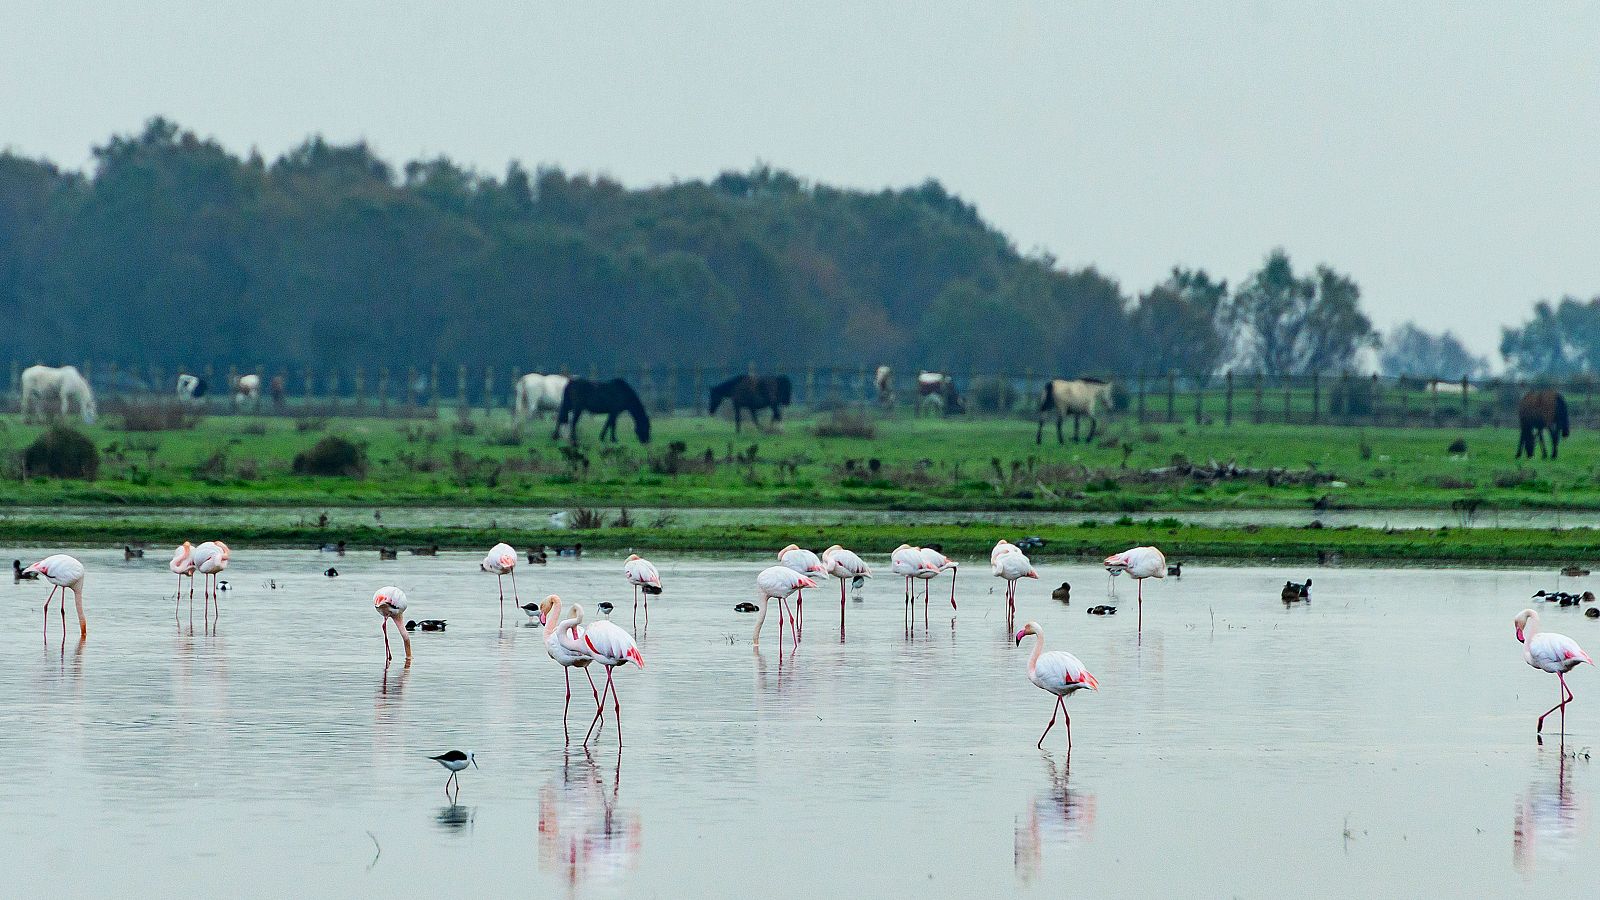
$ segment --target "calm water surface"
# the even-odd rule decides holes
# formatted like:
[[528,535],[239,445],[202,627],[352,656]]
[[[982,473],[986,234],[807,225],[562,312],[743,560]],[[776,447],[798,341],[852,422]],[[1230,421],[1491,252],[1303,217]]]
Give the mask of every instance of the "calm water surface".
[[[758,653],[749,642],[754,617],[732,613],[766,559],[656,558],[667,586],[640,641],[648,668],[618,671],[627,747],[620,755],[609,724],[591,756],[562,740],[562,675],[516,608],[499,628],[494,578],[476,571],[477,553],[385,561],[302,552],[237,551],[216,634],[174,612],[164,559],[123,562],[120,552],[75,551],[89,566],[89,641],[39,636],[42,584],[8,585],[12,630],[0,653],[0,750],[11,763],[0,799],[0,835],[15,896],[714,896],[1054,896],[1509,895],[1536,889],[1592,889],[1600,838],[1593,825],[1600,763],[1534,744],[1533,719],[1557,699],[1555,679],[1524,666],[1509,622],[1535,588],[1555,586],[1544,571],[1186,568],[1183,578],[1149,583],[1143,642],[1135,640],[1131,585],[1121,579],[1118,616],[1088,617],[1083,609],[1106,598],[1105,574],[1087,566],[1047,566],[1020,590],[1021,616],[1042,622],[1049,647],[1073,650],[1099,677],[1102,691],[1070,700],[1076,747],[1069,760],[1059,724],[1042,755],[1034,746],[1054,699],[1025,680],[1026,649],[1012,645],[997,582],[976,559],[960,583],[958,614],[938,599],[908,638],[896,579],[870,581],[840,637],[837,592],[813,592],[800,646],[779,645],[774,615]],[[617,559],[584,559],[519,570],[521,596],[613,601],[625,626],[632,602]],[[415,664],[385,668],[372,590],[390,582],[406,588],[417,616],[449,619],[447,633],[415,635]],[[1567,750],[1600,749],[1600,681],[1588,666],[1575,673]],[[445,771],[424,756],[450,748],[477,749],[481,768],[464,772],[459,806],[444,800]],[[1600,623],[1547,607],[1545,624],[1600,650]],[[1284,578],[1314,575],[1313,604],[1286,609],[1275,596]],[[1050,602],[1048,588],[1066,578],[1077,587],[1070,608]],[[573,718],[585,725],[586,692],[576,692]]]

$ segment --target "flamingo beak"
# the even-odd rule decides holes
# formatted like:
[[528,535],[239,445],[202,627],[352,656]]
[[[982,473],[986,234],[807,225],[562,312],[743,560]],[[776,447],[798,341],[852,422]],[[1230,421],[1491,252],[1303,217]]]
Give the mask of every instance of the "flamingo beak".
[[1516,639],[1520,642],[1524,642],[1524,633],[1523,628],[1519,626],[1516,629]]
[[1025,632],[1019,630],[1014,637],[1014,641],[1016,645],[1020,645],[1020,641],[1022,640],[1025,635]]

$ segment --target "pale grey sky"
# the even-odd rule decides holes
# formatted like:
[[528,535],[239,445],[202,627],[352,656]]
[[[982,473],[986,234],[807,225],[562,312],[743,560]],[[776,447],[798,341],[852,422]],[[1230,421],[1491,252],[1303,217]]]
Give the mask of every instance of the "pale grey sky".
[[511,158],[609,174],[631,185],[700,177],[764,160],[818,181],[868,188],[915,183],[932,176],[971,201],[1025,250],[1045,248],[1069,265],[1094,264],[1136,292],[1181,263],[1237,280],[1280,244],[1304,267],[1323,261],[1354,275],[1380,328],[1414,317],[1429,328],[1453,328],[1481,353],[1493,351],[1501,324],[1522,319],[1536,298],[1600,294],[1600,13],[1594,3],[1341,3],[803,2],[399,2],[158,0],[154,3],[10,0],[0,7],[0,145],[76,167],[87,163],[90,147],[159,113],[237,149],[276,154],[316,131],[336,141],[365,138],[393,160],[440,153],[497,173]]

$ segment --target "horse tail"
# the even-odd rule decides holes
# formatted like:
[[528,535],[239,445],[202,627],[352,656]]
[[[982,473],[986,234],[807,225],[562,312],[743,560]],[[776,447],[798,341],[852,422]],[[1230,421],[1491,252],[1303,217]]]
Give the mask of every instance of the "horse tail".
[[1041,415],[1045,414],[1055,403],[1053,387],[1053,382],[1047,382],[1044,387],[1043,394],[1038,412]]
[[792,384],[791,380],[787,375],[779,376],[775,379],[777,386],[777,403],[780,405],[790,405],[792,401]]
[[1555,396],[1555,406],[1554,425],[1558,427],[1562,437],[1570,436],[1570,427],[1567,403],[1562,395],[1558,393]]

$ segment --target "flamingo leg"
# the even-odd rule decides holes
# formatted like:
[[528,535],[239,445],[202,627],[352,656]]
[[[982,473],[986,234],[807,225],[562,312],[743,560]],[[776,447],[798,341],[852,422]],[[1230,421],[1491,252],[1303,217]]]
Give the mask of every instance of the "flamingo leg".
[[1056,718],[1056,714],[1060,706],[1058,697],[1057,704],[1052,709],[1052,715],[1047,726],[1036,745],[1039,749],[1043,749],[1043,742],[1048,733],[1053,727]]
[[797,616],[796,631],[798,633],[803,624],[803,588],[797,591]]
[[1058,698],[1058,703],[1063,716],[1068,739],[1068,747],[1069,755],[1072,748],[1072,741],[1070,715],[1066,709],[1064,703],[1064,698]]
[[841,602],[841,637],[843,637],[844,631],[845,616],[846,596],[846,585],[844,580],[840,580]]
[[956,579],[958,574],[958,570],[952,568],[951,572],[952,578],[952,585],[950,599],[953,611],[957,609],[955,597],[956,583]]
[[514,604],[520,604],[520,597],[517,590],[514,571],[514,570],[508,573],[513,586]]
[[589,667],[584,667],[584,670],[589,679],[591,686],[591,691],[598,706],[599,703],[599,693],[597,688],[594,683],[592,673]]
[[621,720],[620,713],[620,702],[616,691],[612,682],[613,669],[608,667],[607,672],[607,684],[611,694],[616,722],[619,752],[623,745]]
[[595,729],[596,725],[602,723],[603,719],[604,704],[604,698],[607,692],[611,691],[612,686],[609,677],[609,667],[608,670],[608,679],[605,687],[602,691],[598,702],[595,716],[584,738],[583,745],[587,746],[589,740]]
[[1142,633],[1142,579],[1137,579],[1136,582],[1138,590],[1138,615],[1137,632]]
[[499,589],[500,611],[501,609],[500,621],[503,626],[504,612],[504,597],[503,593],[504,575],[497,575],[497,581]]
[[388,633],[388,628],[389,620],[386,616],[383,620],[382,630],[385,646],[385,654],[386,664],[392,660],[392,656]]
[[[48,632],[48,609],[51,601],[54,597],[58,587],[53,586],[44,604],[43,611],[43,634],[46,641]],[[64,605],[64,596],[63,598],[63,607]]]
[[1536,733],[1541,733],[1544,720],[1552,713],[1560,712],[1562,720],[1562,733],[1564,737],[1564,709],[1566,705],[1572,698],[1570,690],[1564,682],[1564,674],[1558,673],[1558,682],[1559,686],[1558,695],[1561,701],[1540,716],[1536,728]]
[[566,683],[565,698],[563,710],[563,727],[564,735],[569,739],[571,738],[567,733],[568,709],[570,705],[571,690],[570,685],[570,666],[564,666],[565,681]]

